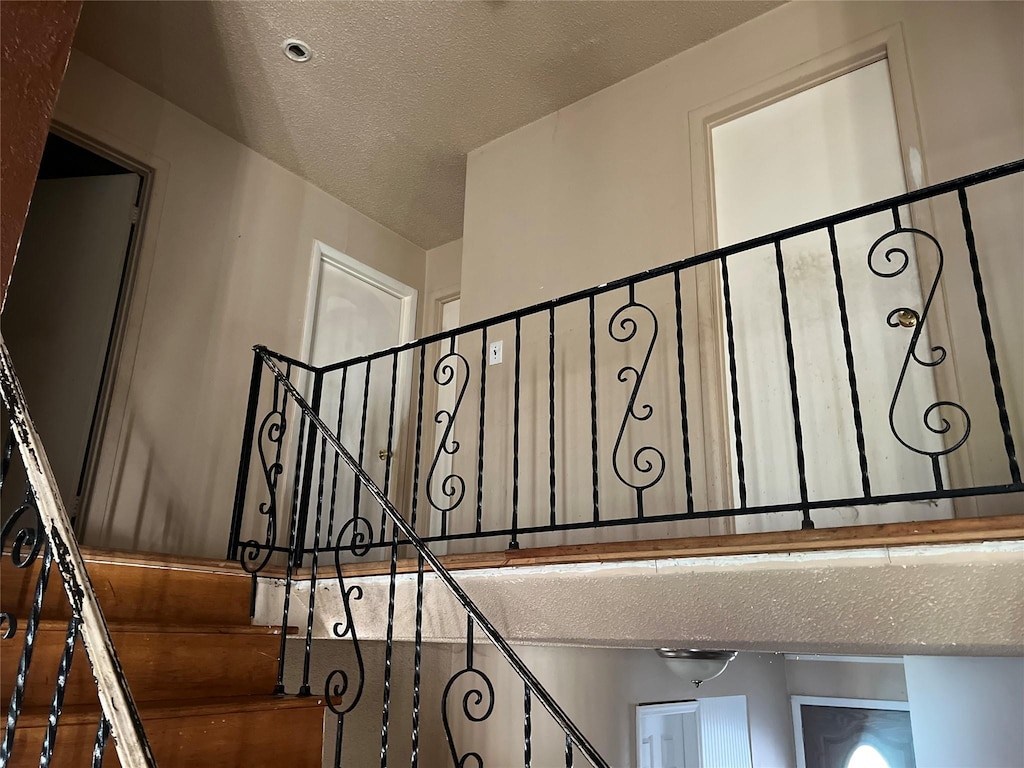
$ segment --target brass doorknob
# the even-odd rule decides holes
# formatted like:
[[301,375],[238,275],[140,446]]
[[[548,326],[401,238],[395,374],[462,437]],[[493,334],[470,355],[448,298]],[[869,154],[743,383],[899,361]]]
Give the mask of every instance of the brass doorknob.
[[381,449],[378,454],[381,461],[385,461],[392,456],[391,452],[384,449]]

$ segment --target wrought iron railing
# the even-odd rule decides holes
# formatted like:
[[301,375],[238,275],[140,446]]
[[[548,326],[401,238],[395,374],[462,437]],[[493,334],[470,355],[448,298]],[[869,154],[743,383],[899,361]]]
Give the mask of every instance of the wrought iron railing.
[[[460,693],[462,716],[472,723],[488,721],[495,705],[495,689],[486,673],[474,665],[474,634],[477,627],[507,661],[523,683],[524,709],[524,765],[532,765],[532,700],[539,702],[564,732],[564,766],[570,768],[578,751],[596,768],[607,768],[608,764],[524,663],[389,499],[385,490],[377,485],[314,410],[265,349],[257,349],[257,360],[274,376],[275,410],[281,417],[274,442],[280,444],[286,422],[285,415],[291,407],[299,421],[298,455],[303,455],[302,441],[318,442],[324,457],[329,455],[357,478],[358,483],[391,523],[389,596],[383,679],[380,764],[384,768],[388,765],[391,718],[391,694],[399,546],[412,545],[417,556],[411,766],[419,766],[421,747],[420,707],[425,567],[429,568],[466,612],[466,667],[449,678],[439,702],[446,742],[455,768],[485,765],[480,753],[459,746],[449,715]],[[319,462],[313,528],[315,540],[331,542],[334,575],[324,579],[320,572],[320,547],[313,549],[304,617],[292,614],[292,601],[302,549],[298,546],[299,496],[294,492],[289,528],[290,556],[286,563],[281,621],[281,640],[277,693],[285,693],[285,667],[288,647],[287,628],[296,623],[305,628],[299,696],[311,696],[311,663],[318,582],[336,579],[344,610],[343,619],[332,626],[333,637],[350,641],[355,655],[354,670],[338,669],[325,676],[323,694],[327,706],[337,719],[333,765],[341,768],[346,716],[358,706],[363,696],[366,672],[352,609],[354,601],[362,599],[361,585],[347,585],[342,560],[345,555],[364,557],[374,540],[372,522],[365,516],[352,516],[336,527],[332,519],[325,520],[325,460]],[[256,576],[267,565],[275,550],[251,539],[241,547],[241,564]],[[274,534],[275,511],[267,507],[268,537]],[[278,463],[268,471],[271,481],[280,472]]]
[[[264,387],[264,355],[275,359],[337,437],[356,448],[356,460],[426,543],[490,548],[551,541],[548,534],[709,518],[732,518],[738,525],[756,515],[793,513],[795,526],[833,525],[832,510],[908,507],[908,518],[975,497],[1024,491],[981,266],[998,258],[1020,260],[1023,239],[1013,201],[1022,199],[1023,159],[1008,164],[716,250],[403,345],[330,365],[316,366],[259,347],[255,352],[228,552],[234,560],[258,533],[260,555],[295,554],[278,525],[280,493],[295,494],[298,562],[334,547],[308,531],[313,502],[331,530],[348,517],[370,526],[364,546],[384,556],[391,542],[385,515],[363,509],[362,485],[315,445],[313,424],[286,425],[280,379]],[[941,279],[947,266],[958,274],[959,314],[951,319]],[[512,360],[498,367],[487,365],[491,341],[510,340]],[[706,295],[695,313],[691,276],[704,275]],[[313,478],[318,466],[330,489],[321,511]],[[961,340],[954,363],[949,329],[954,323]],[[249,483],[259,478],[260,496],[249,498]],[[976,383],[965,392],[963,371],[971,371]],[[294,476],[281,474],[295,450]],[[761,386],[769,372],[778,382]]]
[[[255,578],[271,564],[284,565],[283,627],[304,610],[305,638],[299,694],[311,694],[311,652],[322,557],[330,557],[345,611],[332,636],[353,641],[355,668],[328,675],[323,693],[338,722],[335,763],[340,766],[345,719],[363,699],[365,671],[351,606],[362,597],[362,585],[346,584],[344,564],[380,556],[391,558],[381,730],[381,765],[387,765],[398,552],[409,545],[417,561],[412,765],[419,761],[424,568],[434,571],[467,613],[466,663],[441,693],[441,718],[453,766],[483,764],[482,755],[459,745],[448,701],[470,677],[476,684],[463,695],[461,719],[480,723],[493,713],[494,687],[473,661],[474,630],[481,629],[523,679],[524,759],[531,764],[532,699],[540,700],[566,734],[566,765],[578,749],[596,766],[602,760],[436,557],[440,547],[498,540],[513,548],[555,533],[689,520],[792,513],[795,526],[834,525],[833,509],[928,505],[1024,491],[980,263],[987,257],[1019,258],[1024,241],[1012,200],[1024,199],[1022,160],[715,251],[353,360],[320,367],[256,346],[228,550]],[[959,350],[958,364],[973,366],[988,382],[965,393],[956,388],[941,277],[950,255],[967,276],[975,349]],[[774,398],[760,385],[762,348],[774,346],[779,366]],[[708,484],[715,445],[708,424],[718,424],[723,455],[716,492]],[[956,463],[969,438],[983,443],[974,456],[979,482]],[[491,341],[511,339],[511,364],[488,365]],[[304,608],[292,609],[293,587],[308,564],[309,595]],[[760,288],[774,302],[772,327],[762,301],[752,316],[744,302]],[[694,314],[691,276],[701,270],[709,294]],[[821,418],[844,424],[846,446],[838,451]],[[811,296],[826,310],[810,320],[794,308]],[[287,642],[282,632],[278,691],[284,692]],[[814,373],[831,344],[834,369]],[[968,193],[988,203],[980,215],[971,209]],[[702,394],[694,396],[693,371],[700,364]],[[826,330],[833,335],[816,344],[806,339]],[[972,429],[972,409],[988,429]],[[769,463],[784,452],[783,472]],[[764,491],[774,481],[780,499]]]
[[20,503],[7,518],[2,529],[2,557],[9,557],[16,568],[26,569],[40,562],[28,616],[21,616],[6,607],[0,616],[3,640],[13,640],[21,630],[24,637],[12,691],[0,753],[0,766],[7,766],[14,758],[15,737],[31,672],[31,664],[47,587],[55,565],[69,602],[71,615],[38,760],[41,767],[50,765],[57,744],[65,691],[79,641],[83,644],[95,683],[100,709],[91,765],[101,766],[109,739],[113,737],[120,765],[141,768],[156,766],[101,609],[45,453],[33,424],[7,348],[0,339],[0,383],[10,426],[9,438],[5,440],[0,475],[0,490],[7,489],[16,443],[27,480]]

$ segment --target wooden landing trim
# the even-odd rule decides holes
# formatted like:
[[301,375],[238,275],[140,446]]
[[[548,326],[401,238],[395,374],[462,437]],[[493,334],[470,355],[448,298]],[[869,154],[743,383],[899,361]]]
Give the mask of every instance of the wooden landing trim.
[[[450,571],[508,567],[650,560],[680,558],[924,545],[1024,539],[1024,519],[1021,515],[853,526],[822,529],[570,545],[441,556],[441,561]],[[82,554],[87,563],[118,564],[172,570],[222,574],[246,578],[251,577],[234,561],[141,552],[130,552],[82,547]],[[346,577],[388,575],[390,563],[386,561],[345,564],[342,571]],[[398,563],[398,573],[414,573],[417,568],[416,558],[402,558]],[[267,566],[259,575],[265,578],[285,578],[284,566]],[[302,568],[292,575],[299,580],[309,580],[310,568]],[[333,565],[324,563],[319,572],[333,574]]]
[[[111,634],[186,634],[209,635],[263,635],[278,636],[282,633],[280,625],[271,626],[253,625],[170,625],[158,623],[115,622],[108,622],[108,627]],[[62,635],[66,634],[69,621],[61,619],[44,619],[39,621],[38,632],[56,632]],[[287,627],[287,635],[298,634],[298,627]]]
[[134,552],[82,546],[80,550],[86,563],[125,565],[168,570],[223,574],[249,578],[251,576],[242,569],[238,562],[211,558],[194,557],[148,552]]
[[[325,700],[319,696],[298,697],[289,696],[262,695],[213,698],[197,700],[165,701],[137,701],[137,707],[144,724],[153,720],[208,715],[225,715],[237,713],[308,708],[325,706]],[[82,724],[97,725],[100,711],[98,705],[73,705],[62,708],[60,725]],[[26,707],[18,721],[19,727],[31,728],[45,726],[49,715],[49,707]]]
[[[1024,514],[1007,516],[869,525],[822,529],[586,544],[443,556],[439,559],[451,571],[512,567],[651,560],[700,557],[807,552],[811,551],[893,547],[1024,539]],[[391,571],[389,560],[343,565],[343,576],[360,577],[386,575]],[[416,558],[398,560],[398,573],[414,573],[417,568]],[[284,568],[267,568],[259,575],[272,578],[284,578]],[[293,574],[293,578],[308,580],[311,572],[306,567]],[[333,575],[333,566],[320,568],[320,574]]]

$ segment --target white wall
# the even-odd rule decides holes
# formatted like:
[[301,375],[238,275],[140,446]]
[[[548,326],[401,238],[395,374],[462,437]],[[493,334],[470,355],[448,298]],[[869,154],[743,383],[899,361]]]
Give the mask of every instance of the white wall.
[[[889,29],[904,44],[912,99],[909,119],[918,125],[921,184],[945,180],[1024,156],[1024,47],[1020,43],[1024,6],[1018,3],[846,2],[838,3],[790,3],[473,151],[468,160],[462,270],[463,319],[469,322],[693,255],[709,222],[695,218],[690,119],[695,112]],[[985,256],[982,265],[1012,424],[1020,442],[1024,437],[1024,356],[1024,309],[1017,296],[1024,281],[1024,261],[1018,258],[1024,223],[1014,212],[1024,207],[1024,182],[1020,178],[970,193]],[[957,378],[974,422],[968,448],[974,483],[1007,482],[1008,473],[984,350],[979,340],[977,307],[954,199],[932,206],[938,237],[947,245],[946,286]],[[662,330],[643,396],[655,403],[656,415],[636,438],[669,448],[672,460],[662,486],[675,486],[660,499],[667,507],[680,499],[678,429],[671,390],[674,381],[672,317],[664,286],[637,294],[661,312]],[[567,447],[559,456],[563,469],[589,438],[586,376],[559,378],[560,439]],[[714,414],[698,394],[688,394],[697,504],[715,495],[716,469],[704,470],[702,440],[713,436]],[[509,370],[488,373],[489,443],[488,466],[508,468],[498,446],[511,441],[503,432],[511,391]],[[585,365],[585,310],[560,316],[560,371]],[[538,353],[538,366],[525,371],[524,412],[546,412],[546,360]],[[524,477],[546,479],[546,434],[524,434]],[[599,351],[599,376],[611,383],[599,399],[610,420],[622,412],[611,361]],[[697,305],[696,287],[683,287],[683,315],[691,343],[708,316]],[[545,519],[545,486],[524,489],[526,516],[539,506],[538,522]],[[599,337],[607,340],[607,317],[626,297],[622,290],[598,308]],[[604,474],[616,485],[607,457],[618,424],[599,434]],[[601,485],[609,514],[629,512],[631,501]],[[569,501],[588,491],[589,467],[580,468],[580,485],[561,491]],[[978,502],[979,511],[1012,511],[1012,504],[997,497]],[[694,364],[687,364],[687,393],[700,393],[703,383]],[[545,322],[535,321],[530,344],[543,350]],[[653,525],[646,536],[666,535]]]
[[85,543],[98,546],[224,557],[254,343],[299,357],[313,242],[319,240],[417,289],[424,285],[424,251],[320,190],[76,50],[73,54],[57,105],[54,119],[155,169],[152,204],[144,226],[141,258],[99,468],[91,497]]
[[926,768],[1021,768],[1024,760],[1024,658],[966,658],[906,656],[904,662],[917,766]]

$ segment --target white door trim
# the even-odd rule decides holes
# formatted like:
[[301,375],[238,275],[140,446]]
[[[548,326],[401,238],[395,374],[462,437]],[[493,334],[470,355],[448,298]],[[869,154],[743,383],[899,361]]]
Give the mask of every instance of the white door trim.
[[365,264],[318,240],[314,240],[312,252],[302,339],[302,359],[310,362],[313,344],[313,326],[316,313],[316,304],[322,264],[326,261],[335,267],[378,289],[401,300],[400,334],[399,345],[413,340],[415,336],[417,290]]
[[[304,321],[300,359],[311,362],[314,339],[314,325],[317,308],[317,297],[322,268],[325,262],[401,301],[398,346],[416,339],[416,326],[418,291],[390,276],[365,264],[318,240],[314,240],[312,251]],[[412,364],[414,353],[399,354],[396,381],[394,455],[390,496],[396,506],[403,507],[411,490],[408,486],[406,473],[411,450],[407,432],[410,422],[408,417],[411,397]],[[299,389],[308,391],[311,376],[298,377]]]
[[859,699],[793,695],[791,700],[797,768],[807,768],[803,739],[801,705],[820,706],[827,706],[898,711],[910,711],[909,702],[889,700]]

